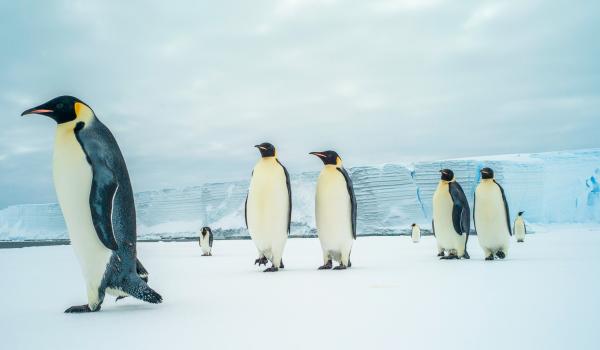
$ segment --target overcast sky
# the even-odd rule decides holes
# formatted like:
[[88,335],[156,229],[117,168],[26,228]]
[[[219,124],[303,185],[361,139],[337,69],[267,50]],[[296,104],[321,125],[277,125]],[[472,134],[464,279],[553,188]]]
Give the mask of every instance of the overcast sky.
[[115,135],[126,158],[135,191],[248,178],[259,153],[252,145],[268,140],[278,147],[280,158],[292,173],[319,170],[321,163],[306,153],[330,148],[339,151],[347,166],[494,154],[600,147],[600,1],[446,1],[440,0],[336,1],[264,0],[210,1],[19,1],[1,1],[0,7],[0,208],[17,203],[55,202],[51,168],[55,123],[46,117],[20,118],[20,112],[62,94],[74,95],[87,102]]

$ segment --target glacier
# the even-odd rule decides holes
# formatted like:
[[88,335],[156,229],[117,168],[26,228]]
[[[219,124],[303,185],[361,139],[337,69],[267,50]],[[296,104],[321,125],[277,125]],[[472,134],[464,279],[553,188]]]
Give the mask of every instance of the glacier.
[[[540,224],[563,223],[600,223],[600,148],[569,151],[474,157],[402,164],[386,164],[378,166],[359,166],[348,169],[354,185],[358,206],[358,235],[408,234],[411,222],[419,223],[426,233],[431,228],[432,196],[439,179],[439,169],[452,168],[472,204],[474,190],[479,180],[479,169],[486,166],[494,169],[497,181],[505,188],[512,219],[518,211],[525,211],[526,222]],[[244,203],[249,183],[248,179],[234,182],[211,183],[179,189],[167,189],[140,192],[135,194],[139,240],[194,237],[201,226],[211,226],[216,238],[243,238],[248,236],[244,220]],[[54,203],[16,205],[0,210],[0,241],[68,239],[68,235],[59,206]],[[318,172],[306,172],[291,175],[293,204],[291,236],[311,236],[316,234],[314,215],[314,196]]]

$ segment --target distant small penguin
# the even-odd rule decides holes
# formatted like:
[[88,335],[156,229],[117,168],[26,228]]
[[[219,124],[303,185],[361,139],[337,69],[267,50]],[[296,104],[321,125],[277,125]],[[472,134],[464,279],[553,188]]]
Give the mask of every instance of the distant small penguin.
[[212,252],[211,254],[213,243],[213,235],[212,230],[208,227],[203,227],[201,230],[199,238],[199,244],[201,248],[203,253],[202,256],[212,256]]
[[418,243],[420,239],[421,233],[421,231],[419,225],[415,223],[414,222],[411,226],[411,234],[412,240],[414,243]]
[[524,221],[523,216],[524,211],[520,211],[520,213],[519,211],[516,219],[515,219],[513,227],[513,231],[516,237],[518,243],[519,242],[524,242],[525,236],[527,232],[526,227],[526,225]]
[[512,234],[510,224],[509,209],[504,190],[494,179],[494,173],[492,169],[487,167],[480,170],[481,174],[481,181],[478,185],[475,192],[473,217],[479,243],[483,250],[487,260],[494,260],[495,256],[504,260],[509,248],[509,238]]
[[341,157],[334,151],[310,152],[324,162],[324,167],[319,176],[317,182],[315,206],[317,233],[322,247],[324,264],[318,269],[332,269],[332,259],[340,263],[333,269],[340,270],[351,266],[350,258],[353,242],[356,238],[357,205],[352,181],[348,173],[343,167]]
[[148,273],[136,257],[136,217],[132,187],[125,162],[115,138],[87,104],[72,96],[60,96],[37,107],[24,111],[21,115],[36,114],[48,116],[57,122],[53,162],[54,183],[58,199],[67,227],[72,245],[80,264],[86,284],[88,304],[69,308],[65,313],[99,312],[106,293],[120,298],[130,295],[138,299],[151,303],[162,303],[162,297],[147,285]]
[[470,257],[467,251],[467,244],[470,231],[470,208],[466,197],[462,188],[455,178],[453,171],[449,169],[440,170],[441,178],[433,195],[433,212],[432,229],[437,242],[438,252],[438,256],[442,259],[469,259]]
[[275,147],[266,142],[255,146],[261,154],[261,158],[254,167],[245,206],[245,213],[246,225],[258,251],[258,257],[254,264],[263,265],[270,261],[272,265],[263,272],[274,272],[284,267],[282,256],[290,229],[292,204],[290,178],[287,170],[278,159]]

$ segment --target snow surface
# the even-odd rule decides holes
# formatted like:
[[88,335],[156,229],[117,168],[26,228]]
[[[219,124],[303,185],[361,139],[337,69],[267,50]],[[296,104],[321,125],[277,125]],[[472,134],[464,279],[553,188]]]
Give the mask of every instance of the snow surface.
[[475,236],[469,242],[471,261],[441,261],[436,259],[434,237],[423,237],[420,243],[412,243],[410,237],[359,237],[353,250],[353,268],[345,271],[316,271],[322,257],[317,239],[290,239],[284,257],[286,270],[273,274],[265,274],[252,265],[256,256],[252,241],[215,241],[214,257],[202,257],[197,242],[139,244],[139,257],[150,272],[150,284],[166,299],[162,305],[149,305],[130,298],[115,304],[113,297],[105,299],[102,312],[82,315],[69,315],[61,313],[66,307],[85,302],[85,289],[73,251],[69,246],[38,247],[0,250],[0,274],[2,278],[0,304],[0,342],[3,349],[391,349],[597,349],[600,338],[598,327],[600,323],[600,257],[600,226],[541,226],[521,244],[513,242],[506,261],[485,262]]
[[[474,190],[479,180],[479,170],[486,165],[493,168],[499,181],[505,189],[512,217],[519,211],[525,211],[525,220],[534,223],[600,223],[600,149],[571,151],[479,157],[416,163],[410,166],[399,164],[351,167],[349,171],[354,183],[358,206],[358,234],[408,234],[411,223],[416,222],[426,229],[430,229],[432,196],[439,179],[439,168],[452,168],[471,202]],[[247,180],[223,183],[209,183],[194,187],[141,192],[136,194],[139,239],[171,238],[194,236],[202,226],[210,226],[217,237],[247,236],[244,220],[244,202],[248,187]],[[64,239],[68,237],[59,206],[55,204],[15,205],[0,211],[0,240]],[[314,196],[317,171],[291,175],[293,199],[292,235],[314,234]]]

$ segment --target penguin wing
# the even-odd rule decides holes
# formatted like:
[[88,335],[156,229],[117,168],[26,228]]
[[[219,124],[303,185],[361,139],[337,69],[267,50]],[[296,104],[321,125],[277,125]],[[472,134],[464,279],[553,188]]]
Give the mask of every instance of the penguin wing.
[[247,207],[248,197],[248,193],[245,201],[245,203],[244,212],[246,228],[248,229],[247,214]]
[[209,231],[209,247],[213,248],[212,247],[213,243],[213,236],[212,231]]
[[434,220],[432,220],[432,232],[435,238],[435,229]]
[[455,182],[451,182],[449,186],[449,190],[451,197],[453,201],[452,220],[455,231],[460,235],[464,233],[468,234],[470,230],[470,211],[467,199],[462,188],[459,184]]
[[344,177],[346,182],[348,193],[350,198],[351,206],[351,218],[352,230],[353,238],[356,239],[356,233],[357,211],[357,204],[353,188],[353,184],[351,179],[347,171],[343,168],[336,168]]
[[510,218],[509,209],[504,190],[503,191],[503,187],[494,180],[494,182],[499,188],[500,189],[504,205],[506,216],[507,228],[509,232],[509,235],[512,236],[512,232],[510,222]]
[[291,223],[292,201],[291,188],[290,178],[289,174],[287,170],[281,163],[277,158],[277,161],[284,171],[286,179],[286,184],[287,188],[289,205],[288,214],[288,226],[287,230],[289,236]]
[[81,138],[79,134],[85,124],[81,122],[76,125],[75,132],[76,137],[81,146],[92,169],[93,176],[89,200],[91,214],[94,227],[98,237],[102,244],[109,249],[114,250],[118,249],[113,230],[112,219],[113,200],[118,187],[113,171],[102,156],[103,154],[101,147],[93,138]]

